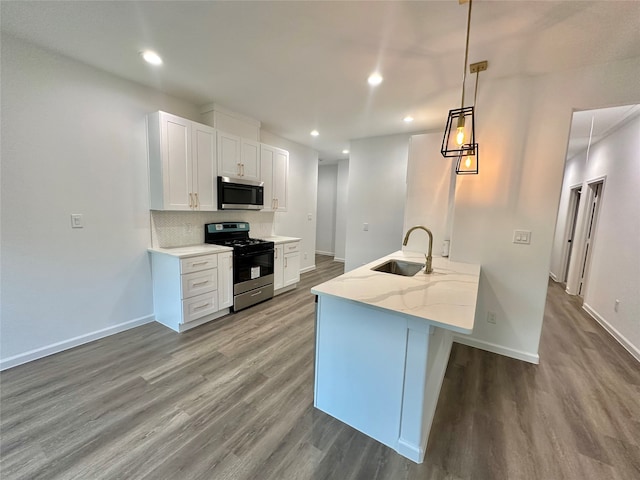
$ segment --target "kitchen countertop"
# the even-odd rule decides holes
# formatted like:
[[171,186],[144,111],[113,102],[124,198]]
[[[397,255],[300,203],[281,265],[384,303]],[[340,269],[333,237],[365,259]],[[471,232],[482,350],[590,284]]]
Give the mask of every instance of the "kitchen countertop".
[[278,244],[296,241],[300,241],[302,239],[294,237],[278,236],[272,236],[268,237],[263,237],[260,239],[268,241],[272,241],[276,244]]
[[169,255],[181,258],[185,258],[207,254],[214,253],[220,253],[234,250],[230,247],[222,246],[211,244],[198,244],[189,246],[164,248],[156,247],[148,248],[149,252]]
[[312,288],[311,292],[317,295],[327,295],[344,299],[428,321],[434,325],[454,331],[467,334],[472,333],[474,322],[480,271],[480,265],[455,262],[443,257],[433,257],[433,274],[425,275],[422,270],[410,277],[374,271],[370,269],[392,259],[421,263],[425,262],[424,252],[397,251]]

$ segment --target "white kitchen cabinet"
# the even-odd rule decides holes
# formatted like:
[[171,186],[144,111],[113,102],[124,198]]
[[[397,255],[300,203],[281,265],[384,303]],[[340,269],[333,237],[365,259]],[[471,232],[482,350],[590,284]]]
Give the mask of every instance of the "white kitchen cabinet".
[[217,210],[216,157],[216,136],[215,129],[162,111],[148,115],[148,137],[150,184],[150,207],[154,210],[181,210],[186,211],[197,210],[210,211]]
[[249,180],[259,181],[260,177],[260,166],[259,159],[260,147],[258,142],[257,142],[224,132],[217,131],[217,146],[218,175]]
[[280,243],[275,244],[274,251],[274,292],[276,295],[295,287],[300,280],[300,242],[297,240],[288,242]]
[[218,254],[218,293],[219,309],[226,308],[233,306],[233,256],[232,252],[226,252]]
[[151,249],[154,312],[156,321],[178,332],[184,331],[229,313],[229,307],[233,300],[233,291],[232,252],[206,253],[183,258],[175,255],[157,252]]
[[262,211],[287,211],[287,190],[288,176],[289,154],[286,150],[279,149],[262,143],[260,151],[260,163],[261,181],[264,182],[264,195],[265,207]]

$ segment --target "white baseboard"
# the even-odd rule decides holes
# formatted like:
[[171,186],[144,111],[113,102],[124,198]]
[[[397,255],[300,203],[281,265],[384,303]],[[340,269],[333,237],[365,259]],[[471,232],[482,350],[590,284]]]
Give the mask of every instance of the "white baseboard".
[[4,370],[41,358],[102,338],[154,321],[154,315],[148,315],[83,335],[59,342],[0,360],[0,371]]
[[308,267],[306,267],[300,270],[300,272],[301,274],[306,273],[312,271],[316,269],[316,265],[312,265]]
[[335,254],[335,252],[331,252],[315,250],[315,254],[329,256],[334,256]]
[[333,260],[337,262],[345,263],[345,259],[343,258],[334,257],[334,259]]
[[396,451],[401,455],[419,464],[423,462],[424,457],[425,453],[425,449],[419,448],[416,446],[405,441],[404,439],[400,438],[397,445]]
[[539,364],[539,357],[538,353],[531,353],[522,351],[472,338],[467,336],[454,335],[453,340],[454,342],[480,349],[519,360],[534,364]]
[[549,275],[552,280],[557,283],[559,282],[556,275],[553,272],[549,272]]
[[640,349],[634,345],[622,334],[591,307],[587,303],[583,303],[583,309],[592,317],[612,336],[640,363]]

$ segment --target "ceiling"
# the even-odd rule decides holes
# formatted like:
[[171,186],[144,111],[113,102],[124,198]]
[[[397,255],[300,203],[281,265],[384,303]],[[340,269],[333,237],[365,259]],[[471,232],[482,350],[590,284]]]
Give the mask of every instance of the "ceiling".
[[640,114],[640,105],[628,105],[622,106],[574,112],[571,127],[566,159],[569,159],[582,152],[592,145],[602,140],[612,133],[623,123]]
[[[318,150],[321,160],[338,160],[351,139],[405,132],[443,129],[448,110],[458,106],[462,76],[467,5],[459,6],[457,0],[429,1],[358,2],[298,1],[294,2],[204,1],[1,1],[2,31],[127,79],[155,88],[200,106],[215,103],[262,122],[263,129]],[[640,52],[640,1],[477,1],[473,3],[469,63],[488,59],[490,70],[481,74],[480,81],[523,74],[537,74],[634,57]],[[142,62],[138,52],[148,48],[156,51],[164,58],[164,65],[156,68]],[[385,79],[379,87],[370,87],[365,80],[377,68]],[[401,121],[407,114],[415,118],[411,125]],[[313,139],[308,133],[315,128],[321,133]]]

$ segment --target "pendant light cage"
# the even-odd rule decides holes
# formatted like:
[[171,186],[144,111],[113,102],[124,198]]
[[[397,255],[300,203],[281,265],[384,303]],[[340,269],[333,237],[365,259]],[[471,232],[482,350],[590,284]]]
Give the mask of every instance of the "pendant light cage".
[[473,145],[473,149],[469,149],[463,154],[458,157],[456,168],[456,175],[475,175],[479,173],[479,147],[477,143]]
[[442,144],[441,153],[445,158],[450,157],[458,157],[474,150],[477,145],[475,138],[474,106],[469,106],[450,110],[449,113]]

